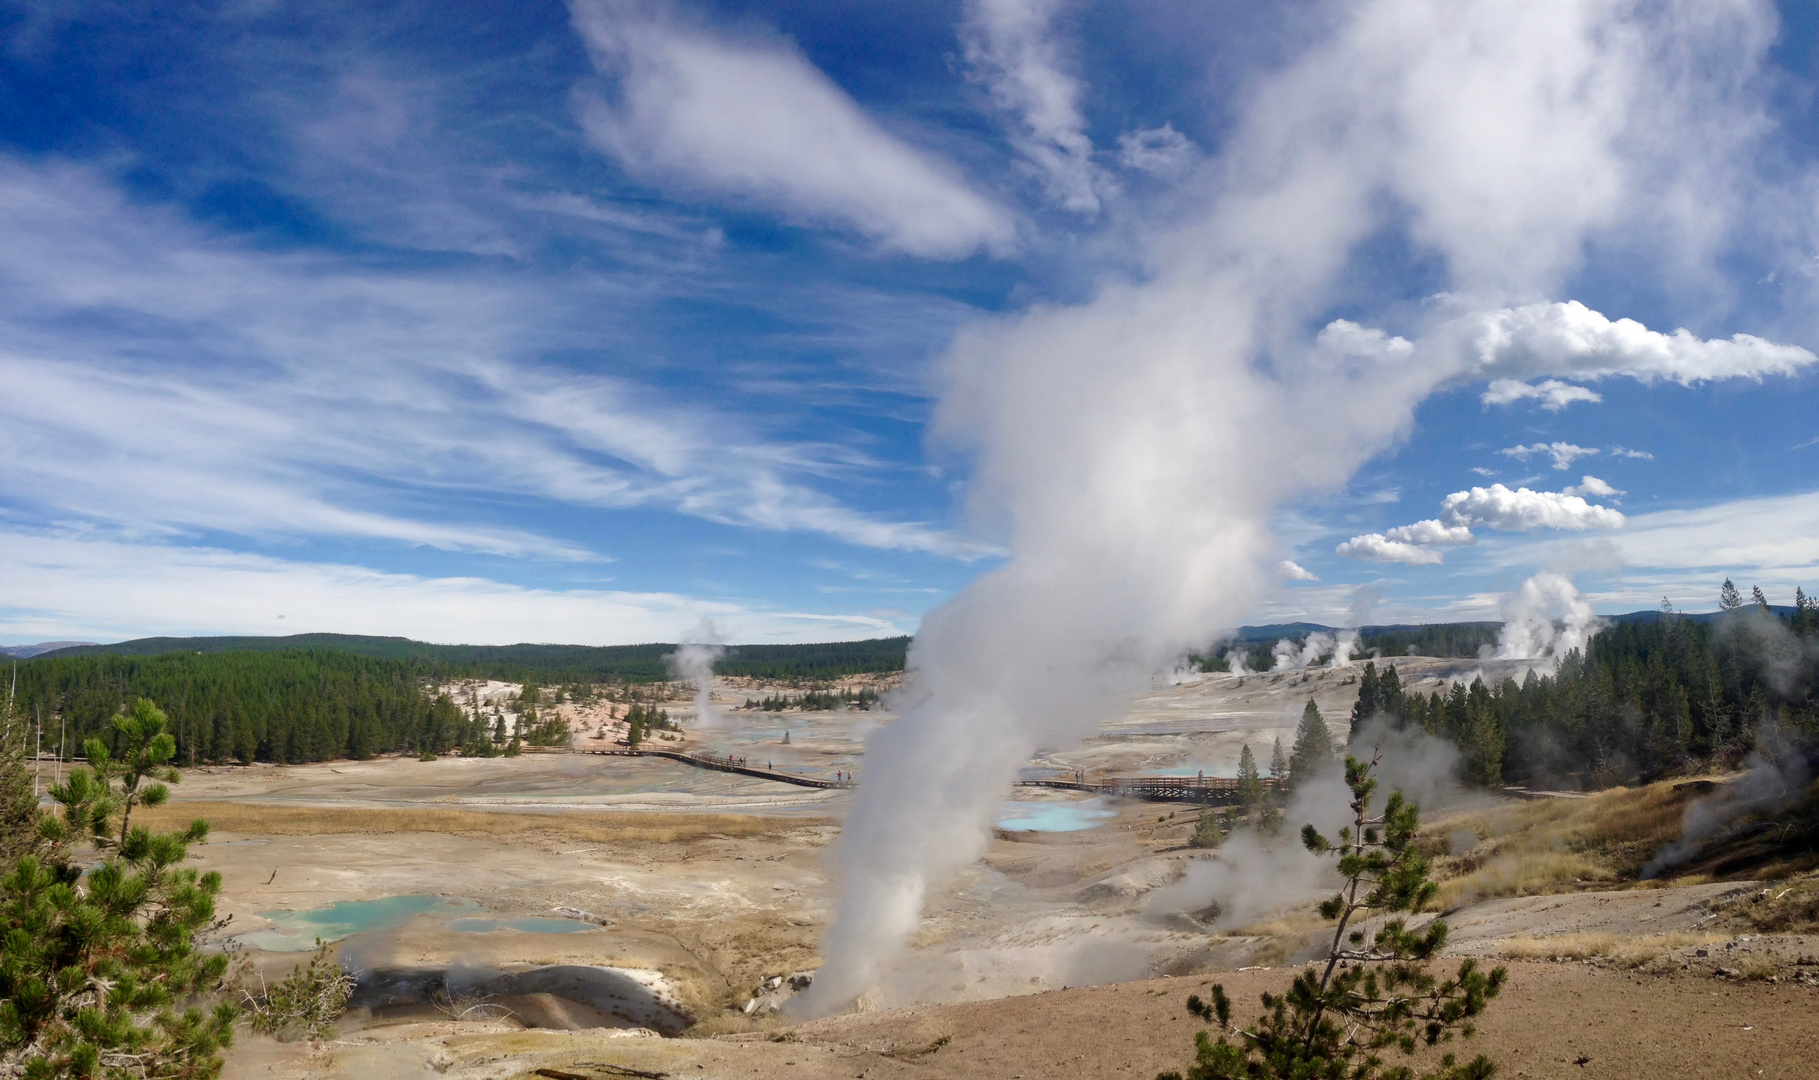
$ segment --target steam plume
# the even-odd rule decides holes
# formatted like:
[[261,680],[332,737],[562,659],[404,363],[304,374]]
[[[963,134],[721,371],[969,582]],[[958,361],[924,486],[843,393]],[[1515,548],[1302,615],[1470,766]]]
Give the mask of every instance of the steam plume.
[[1272,650],[1276,668],[1281,670],[1306,669],[1318,663],[1322,657],[1328,657],[1327,667],[1336,669],[1349,666],[1358,640],[1357,631],[1348,629],[1332,633],[1317,631],[1309,634],[1299,643],[1286,639],[1279,639]]
[[[1209,858],[1192,860],[1181,880],[1153,894],[1148,909],[1153,915],[1181,911],[1198,912],[1217,905],[1214,928],[1227,929],[1245,926],[1271,910],[1330,894],[1338,882],[1331,859],[1310,855],[1295,837],[1301,824],[1312,823],[1330,835],[1350,819],[1350,790],[1345,786],[1339,763],[1298,788],[1284,812],[1284,837],[1268,843],[1249,830],[1236,832]],[[1425,812],[1449,804],[1461,790],[1456,778],[1459,751],[1451,744],[1417,730],[1396,729],[1378,718],[1366,726],[1355,741],[1357,756],[1367,758],[1380,753],[1379,786],[1372,806],[1378,809],[1389,792],[1400,791]]]
[[1505,624],[1499,634],[1496,657],[1500,659],[1558,659],[1575,649],[1583,651],[1592,636],[1603,624],[1569,579],[1557,573],[1543,571],[1528,579],[1504,605]]
[[[822,946],[827,961],[802,1005],[810,1013],[842,1008],[876,984],[915,928],[926,892],[983,852],[996,805],[1033,750],[1074,745],[1122,710],[1149,678],[1214,628],[1242,623],[1280,550],[1269,524],[1283,503],[1336,488],[1408,430],[1415,406],[1438,388],[1475,379],[1653,375],[1645,368],[1612,368],[1593,338],[1561,336],[1544,349],[1502,350],[1479,331],[1507,323],[1508,306],[1552,293],[1578,269],[1589,235],[1616,232],[1653,244],[1724,234],[1722,221],[1663,221],[1649,215],[1716,213],[1733,202],[1707,189],[1732,182],[1710,164],[1733,159],[1738,133],[1759,130],[1729,88],[1748,84],[1772,37],[1773,9],[1759,0],[1673,0],[1645,6],[1554,0],[1537,7],[1478,0],[1431,6],[1369,0],[1334,7],[1329,36],[1253,88],[1209,172],[1184,189],[1178,217],[1137,243],[1143,280],[1108,284],[1080,306],[1039,308],[962,331],[943,361],[933,436],[974,461],[969,491],[977,521],[1002,539],[1011,558],[926,617],[911,649],[898,720],[867,739],[867,770],[838,845],[836,918]],[[1339,319],[1310,337],[1341,295],[1353,303],[1349,260],[1372,237],[1400,228],[1447,278],[1429,305],[1411,308],[1413,340]],[[1698,265],[1708,257],[1697,238],[1661,264]]]
[[696,688],[694,725],[698,728],[715,728],[721,725],[722,719],[710,702],[714,678],[714,665],[726,655],[723,640],[711,620],[704,619],[665,660],[673,677],[679,680],[693,683]]

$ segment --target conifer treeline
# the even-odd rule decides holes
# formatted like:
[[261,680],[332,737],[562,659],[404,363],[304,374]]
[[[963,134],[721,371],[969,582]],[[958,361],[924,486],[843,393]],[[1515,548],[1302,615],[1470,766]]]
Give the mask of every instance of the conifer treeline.
[[157,656],[94,656],[35,660],[18,665],[18,712],[27,723],[42,724],[46,752],[54,751],[60,739],[73,753],[87,737],[114,738],[110,718],[142,696],[156,702],[169,716],[181,764],[264,761],[294,763],[346,757],[363,758],[386,752],[442,753],[473,739],[472,722],[446,695],[432,700],[426,691],[442,673],[431,664],[360,656],[334,650],[282,653],[169,654]]
[[1734,765],[1755,748],[1793,747],[1810,753],[1819,742],[1819,688],[1814,661],[1819,654],[1819,606],[1800,592],[1791,615],[1775,615],[1764,602],[1740,605],[1727,580],[1726,609],[1717,620],[1693,621],[1664,610],[1658,621],[1621,623],[1596,633],[1584,652],[1570,651],[1551,676],[1529,672],[1521,682],[1510,676],[1489,686],[1481,679],[1427,695],[1406,692],[1393,664],[1366,664],[1351,722],[1354,735],[1368,718],[1381,716],[1395,726],[1418,727],[1460,747],[1462,780],[1478,784],[1516,783],[1594,787],[1650,781],[1704,764]]
[[862,687],[856,691],[813,690],[794,697],[784,694],[773,695],[760,699],[747,698],[742,708],[769,712],[781,712],[791,709],[807,711],[831,711],[845,707],[867,712],[878,702],[878,693],[870,687]]

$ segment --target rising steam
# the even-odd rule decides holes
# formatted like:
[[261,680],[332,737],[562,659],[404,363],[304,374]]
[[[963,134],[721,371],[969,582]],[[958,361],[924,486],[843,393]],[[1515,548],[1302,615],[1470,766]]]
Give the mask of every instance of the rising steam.
[[[1336,489],[1409,430],[1414,407],[1438,388],[1498,377],[1659,377],[1657,349],[1622,367],[1593,335],[1511,335],[1509,306],[1552,294],[1578,269],[1588,237],[1624,229],[1641,244],[1723,235],[1722,222],[1663,221],[1647,215],[1715,212],[1729,197],[1698,198],[1742,132],[1759,130],[1725,95],[1762,61],[1773,11],[1763,3],[1678,0],[1644,6],[1558,0],[1535,7],[1482,0],[1436,5],[1370,0],[1332,7],[1329,37],[1250,89],[1210,171],[1184,186],[1175,219],[1133,241],[1143,280],[1110,283],[1078,307],[1043,307],[963,331],[943,361],[934,437],[972,459],[970,508],[1011,557],[926,617],[912,647],[897,720],[867,739],[868,773],[846,820],[837,853],[838,911],[822,947],[827,961],[802,1004],[809,1013],[841,1009],[876,985],[916,927],[926,892],[983,853],[997,804],[1033,750],[1074,745],[1124,709],[1149,678],[1216,628],[1243,622],[1280,555],[1269,524],[1285,502]],[[1350,270],[1362,243],[1402,228],[1447,290],[1419,308],[1390,299],[1410,338],[1331,318],[1333,304],[1370,304]],[[1706,252],[1676,249],[1661,265],[1700,265]],[[1747,368],[1763,351],[1744,341],[1735,358]]]
[[677,651],[664,657],[673,678],[691,683],[696,687],[694,727],[706,729],[720,727],[723,719],[711,703],[715,664],[724,657],[726,650],[723,640],[711,620],[704,619],[679,645]]
[[1354,630],[1342,630],[1335,633],[1318,631],[1310,633],[1298,643],[1290,639],[1279,639],[1272,649],[1276,670],[1304,669],[1315,666],[1324,659],[1326,667],[1335,669],[1349,666],[1358,642],[1358,633]]
[[1542,572],[1528,579],[1504,605],[1505,623],[1500,632],[1495,654],[1497,659],[1543,659],[1557,661],[1573,650],[1583,651],[1593,635],[1604,625],[1570,580],[1558,573]]

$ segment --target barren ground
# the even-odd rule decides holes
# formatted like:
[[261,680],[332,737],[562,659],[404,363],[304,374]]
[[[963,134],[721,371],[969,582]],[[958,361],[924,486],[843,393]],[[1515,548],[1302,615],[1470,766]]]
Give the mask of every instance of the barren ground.
[[[1189,916],[1151,916],[1150,895],[1182,874],[1191,808],[1108,799],[1115,816],[1096,828],[1062,834],[1000,830],[985,857],[931,899],[911,956],[861,1013],[804,1024],[740,1011],[766,977],[814,968],[831,901],[825,861],[851,795],[710,772],[658,760],[531,754],[519,758],[402,760],[190,770],[157,820],[207,816],[217,825],[198,862],[225,875],[221,907],[236,938],[273,927],[273,917],[342,902],[424,894],[465,910],[426,912],[336,945],[345,963],[366,973],[339,1037],[322,1045],[245,1038],[229,1059],[228,1077],[526,1076],[545,1066],[584,1076],[623,1075],[587,1062],[691,1076],[1143,1076],[1186,1065],[1195,1027],[1181,1001],[1217,971],[1242,1006],[1313,948],[1317,919],[1291,909],[1240,931],[1213,934]],[[1813,1076],[1819,1055],[1819,939],[1750,934],[1713,911],[1753,898],[1758,883],[1694,882],[1666,890],[1602,886],[1591,880],[1555,883],[1566,895],[1492,898],[1451,911],[1452,954],[1519,958],[1479,1042],[1509,1076]],[[1289,738],[1309,695],[1339,729],[1355,692],[1355,670],[1205,679],[1157,687],[1086,746],[1037,757],[1030,768],[1230,773],[1245,741],[1266,761],[1272,737]],[[723,727],[689,732],[687,744],[814,772],[863,771],[862,735],[888,713],[792,713],[781,719],[730,709],[760,688],[738,687],[725,694]],[[543,934],[491,924],[466,933],[459,917],[577,916],[593,926]],[[1476,662],[1401,660],[1405,680],[1467,674]],[[302,954],[249,950],[258,968],[277,976]],[[1470,808],[1477,821],[1511,817],[1521,803],[1491,800]],[[1006,798],[1068,802],[1072,796],[1027,788]],[[689,1038],[658,1038],[690,1024]]]

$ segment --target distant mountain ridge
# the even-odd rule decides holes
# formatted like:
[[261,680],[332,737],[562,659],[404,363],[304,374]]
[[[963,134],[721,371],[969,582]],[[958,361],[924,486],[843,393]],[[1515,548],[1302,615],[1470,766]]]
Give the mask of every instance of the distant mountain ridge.
[[0,654],[19,659],[26,659],[67,648],[93,646],[95,642],[77,641],[52,641],[33,644],[12,646],[0,646]]
[[[452,673],[539,679],[551,682],[599,678],[658,680],[669,677],[665,658],[679,647],[672,643],[602,646],[526,643],[507,645],[438,645],[401,637],[311,633],[286,636],[153,637],[108,644],[78,644],[38,654],[33,659],[50,660],[90,656],[152,656],[172,653],[281,652],[324,650],[392,660],[419,661],[447,667]],[[847,642],[791,645],[766,644],[729,646],[717,669],[723,675],[777,678],[822,678],[902,670],[909,640],[907,636]]]
[[[285,636],[150,637],[108,644],[62,641],[0,648],[0,653],[21,660],[105,655],[148,656],[180,652],[212,653],[326,650],[394,660],[416,660],[479,672],[554,679],[614,677],[650,680],[667,678],[666,656],[678,647],[673,642],[601,647],[530,642],[507,645],[437,645],[402,637],[309,633]],[[827,678],[841,675],[899,671],[904,668],[909,636],[856,641],[791,645],[766,644],[729,646],[717,669],[723,675],[792,678]],[[1298,640],[1315,633],[1358,632],[1363,644],[1447,636],[1464,642],[1493,636],[1501,621],[1475,621],[1369,625],[1351,628],[1301,621],[1240,627],[1221,641],[1254,647],[1285,638]],[[1652,623],[1662,616],[1658,610],[1650,609],[1603,617],[1615,623]],[[1722,612],[1680,613],[1679,617],[1696,622],[1710,622]],[[1776,615],[1792,615],[1792,606],[1773,606]]]

